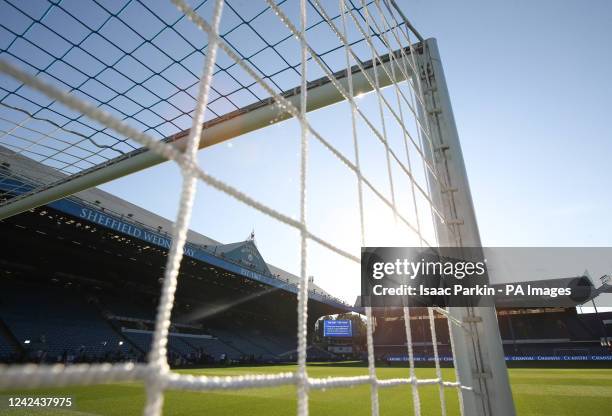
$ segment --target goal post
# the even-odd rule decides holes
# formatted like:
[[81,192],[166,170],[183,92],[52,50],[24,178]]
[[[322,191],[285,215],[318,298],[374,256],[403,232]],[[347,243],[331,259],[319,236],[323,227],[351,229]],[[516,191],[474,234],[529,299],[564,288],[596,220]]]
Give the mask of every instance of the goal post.
[[[145,147],[143,147],[75,175],[71,175],[6,201],[0,204],[0,220],[4,219],[88,189],[165,162],[167,159]],[[274,98],[268,98],[204,123],[202,127],[202,138],[199,144],[199,150],[208,147],[291,118],[290,114],[279,109]],[[372,60],[363,63],[360,67],[356,65],[350,68],[353,87],[357,95],[371,92],[375,87],[367,80],[377,77],[380,83],[379,88],[384,88],[395,82],[400,82],[405,79],[403,72],[397,71],[394,81],[387,75],[391,73],[391,52],[381,57],[381,63],[374,65]],[[343,101],[344,97],[326,75],[307,84],[308,93],[307,110],[309,112]],[[179,149],[183,149],[190,130],[186,129],[163,140]],[[280,94],[296,107],[300,104],[301,89],[299,86]],[[339,84],[348,89],[348,70],[342,70],[332,74]],[[393,52],[395,56],[411,53],[411,47]]]
[[[419,62],[422,70],[421,81],[426,108],[420,107],[421,114],[426,113],[433,148],[431,154],[437,168],[437,173],[446,180],[442,185],[433,179],[429,181],[430,191],[441,207],[448,221],[443,223],[437,218],[436,230],[440,246],[455,247],[482,247],[465,166],[441,59],[436,39],[427,39],[424,43],[423,54],[419,55]],[[463,398],[465,413],[471,415],[513,416],[515,412],[496,314],[494,307],[449,307],[448,314],[462,325],[450,325],[457,370],[461,384],[473,386],[473,394],[465,394]]]

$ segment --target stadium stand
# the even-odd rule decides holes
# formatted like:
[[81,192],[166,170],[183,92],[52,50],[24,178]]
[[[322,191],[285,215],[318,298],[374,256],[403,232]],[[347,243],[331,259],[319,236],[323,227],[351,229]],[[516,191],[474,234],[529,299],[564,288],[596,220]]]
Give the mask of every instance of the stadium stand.
[[[146,311],[134,303],[128,303],[125,297],[122,302],[116,298],[111,305],[102,303],[98,297],[88,291],[87,285],[77,284],[67,284],[54,279],[48,284],[41,282],[17,282],[4,278],[0,301],[0,315],[6,324],[6,329],[23,347],[25,353],[18,360],[37,362],[78,362],[142,360],[151,345],[153,321],[149,319],[153,310]],[[259,330],[237,328],[233,330],[217,328],[204,330],[201,325],[173,323],[169,339],[169,354],[171,362],[178,366],[183,365],[219,362],[226,360],[250,362],[279,362],[287,359],[284,353],[295,349],[295,339],[288,335],[264,335]],[[1,332],[0,356],[4,361],[15,360],[18,352]],[[108,311],[120,311],[122,315],[112,314]]]
[[72,362],[87,361],[95,361],[115,355],[127,356],[128,349],[124,339],[112,330],[99,316],[95,307],[85,302],[69,290],[47,287],[44,293],[33,290],[29,285],[11,286],[5,285],[1,294],[0,314],[15,338],[22,342],[29,360],[51,362],[67,361]]
[[[11,244],[0,254],[1,275],[0,318],[5,324],[0,330],[0,355],[6,361],[32,361],[55,362],[144,360],[149,349],[159,294],[159,279],[162,275],[169,239],[165,230],[172,228],[169,221],[100,190],[92,189],[78,195],[22,214],[0,222],[0,231]],[[173,313],[169,350],[170,361],[177,366],[225,361],[276,362],[292,360],[297,344],[295,333],[297,277],[264,261],[252,236],[245,241],[225,244],[190,231]],[[52,180],[58,173],[13,154],[10,160],[4,160],[0,173],[0,195],[8,196],[22,192],[34,184]],[[310,329],[319,316],[349,311],[349,306],[314,285],[310,295]]]
[[0,362],[7,362],[11,360],[17,353],[18,355],[18,350],[11,343],[4,334],[0,334]]
[[[601,346],[601,339],[604,334],[601,321],[612,318],[612,313],[588,314],[578,314],[575,308],[553,308],[523,309],[498,309],[498,320],[507,360],[526,361],[565,359],[569,360],[583,358],[587,361],[596,361],[611,355],[609,347]],[[402,312],[388,308],[382,316],[377,316],[377,326],[374,336],[375,349],[377,358],[383,361],[403,361],[406,356],[406,339]],[[415,357],[425,360],[432,358],[432,344],[430,340],[429,323],[426,317],[426,310],[415,308],[411,314],[411,326]],[[448,328],[444,319],[436,319],[436,331],[438,339],[438,352],[440,356],[450,358],[450,342]]]

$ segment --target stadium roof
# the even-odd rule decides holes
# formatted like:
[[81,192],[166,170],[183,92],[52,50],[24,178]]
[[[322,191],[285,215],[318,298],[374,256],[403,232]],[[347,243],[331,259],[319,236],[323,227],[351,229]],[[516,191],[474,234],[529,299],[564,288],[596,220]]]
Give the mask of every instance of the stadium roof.
[[245,241],[217,246],[213,247],[215,252],[223,257],[231,259],[235,261],[242,262],[248,265],[255,270],[265,274],[272,274],[268,266],[259,252],[253,240],[251,239]]

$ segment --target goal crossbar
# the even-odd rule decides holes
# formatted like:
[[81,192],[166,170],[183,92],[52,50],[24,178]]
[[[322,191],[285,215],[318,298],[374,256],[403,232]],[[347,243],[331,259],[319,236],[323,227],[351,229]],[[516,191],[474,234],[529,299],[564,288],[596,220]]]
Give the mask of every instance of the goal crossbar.
[[[4,219],[100,185],[130,174],[143,170],[168,160],[145,146],[102,164],[42,186],[14,197],[0,205],[0,220]],[[203,123],[199,148],[202,149],[234,138],[291,118],[291,114],[278,108],[274,97],[269,97],[224,115]],[[422,50],[421,43],[416,43],[411,46],[383,55],[379,59],[366,61],[350,68],[355,95],[373,91],[374,87],[369,80],[377,76],[380,89],[406,80],[405,73],[401,71],[390,71],[389,67],[403,54],[408,55]],[[307,111],[309,112],[338,103],[346,99],[328,76],[324,76],[307,84]],[[191,129],[186,129],[162,140],[172,144],[178,149],[183,150]],[[298,86],[279,94],[293,105],[299,106],[302,88]],[[343,88],[348,89],[348,71],[344,69],[333,73],[333,77]],[[389,77],[390,72],[394,72],[395,80]]]

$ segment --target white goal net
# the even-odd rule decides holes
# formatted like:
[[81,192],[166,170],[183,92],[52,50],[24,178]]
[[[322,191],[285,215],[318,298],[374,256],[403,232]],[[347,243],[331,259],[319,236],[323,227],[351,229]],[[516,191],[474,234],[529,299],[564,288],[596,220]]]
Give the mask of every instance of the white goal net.
[[[430,246],[467,244],[461,233],[462,222],[453,201],[456,192],[445,166],[444,130],[431,126],[441,112],[448,111],[436,98],[440,84],[431,83],[436,69],[428,64],[428,42],[420,37],[393,0],[270,0],[253,2],[223,1],[120,2],[107,6],[100,2],[26,4],[5,0],[0,8],[3,41],[0,52],[0,154],[24,156],[59,172],[53,181],[34,183],[5,197],[0,206],[1,219],[168,160],[180,168],[182,183],[162,285],[151,350],[145,364],[0,365],[0,390],[139,381],[146,383],[145,415],[161,415],[165,390],[205,391],[296,385],[298,415],[309,414],[308,391],[370,385],[372,415],[379,415],[379,389],[401,385],[411,386],[414,414],[422,415],[419,388],[426,385],[439,386],[439,414],[446,415],[448,394],[456,395],[460,414],[499,414],[487,400],[495,388],[485,379],[496,375],[495,366],[505,367],[478,337],[498,338],[497,332],[483,335],[478,316],[463,320],[471,313],[429,308],[427,313],[435,377],[423,379],[416,377],[411,308],[403,308],[408,368],[405,378],[383,379],[377,377],[373,310],[367,306],[367,376],[316,378],[307,373],[309,274],[331,279],[324,271],[330,264],[350,264],[337,269],[351,274],[353,288],[359,285],[360,246]],[[291,373],[213,377],[173,373],[167,361],[167,346],[172,309],[198,181],[297,233],[296,244],[298,277],[297,370]],[[294,144],[297,173],[293,186],[297,210],[267,199],[264,192],[253,195],[239,183],[214,174],[198,161],[198,150],[259,129],[266,131],[278,123],[289,123],[283,140]],[[443,379],[436,329],[441,318],[448,321],[455,377]],[[1,181],[16,179],[7,174]]]

